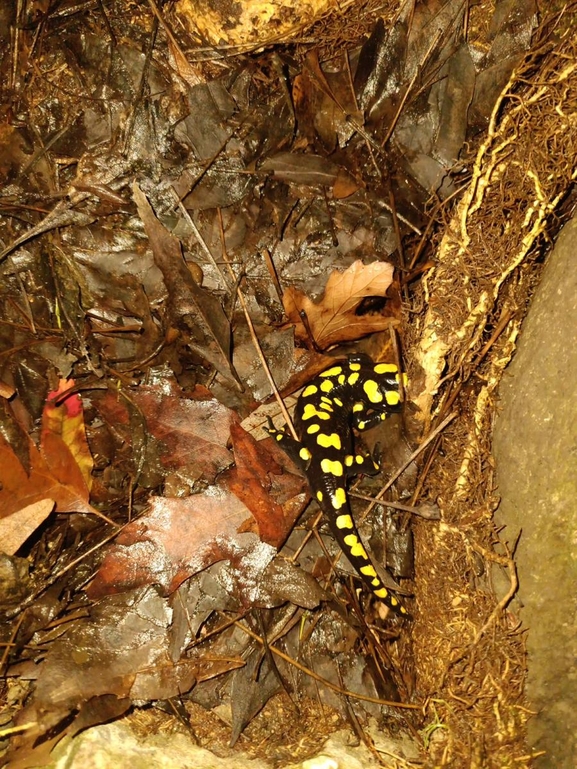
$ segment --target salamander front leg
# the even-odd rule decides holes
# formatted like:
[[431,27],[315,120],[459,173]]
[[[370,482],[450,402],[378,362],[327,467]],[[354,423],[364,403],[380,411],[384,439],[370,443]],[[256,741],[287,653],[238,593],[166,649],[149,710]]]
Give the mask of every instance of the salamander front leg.
[[310,451],[303,446],[300,442],[296,440],[287,432],[285,428],[277,429],[269,416],[267,416],[268,426],[265,430],[279,443],[285,452],[300,469],[305,473],[308,469],[312,457]]

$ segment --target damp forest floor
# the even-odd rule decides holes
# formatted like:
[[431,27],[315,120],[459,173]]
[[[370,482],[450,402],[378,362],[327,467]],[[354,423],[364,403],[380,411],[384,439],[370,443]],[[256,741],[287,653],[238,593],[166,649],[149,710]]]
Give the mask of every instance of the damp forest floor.
[[[184,4],[101,2],[22,4],[0,11],[0,276],[0,748],[10,766],[45,766],[58,743],[96,725],[124,718],[138,734],[182,732],[220,756],[248,755],[281,767],[313,756],[332,733],[347,727],[371,752],[376,766],[528,767],[525,632],[511,604],[517,585],[513,548],[496,530],[491,430],[500,383],[550,243],[572,209],[577,133],[577,60],[574,3],[540,8],[533,0],[392,2],[345,2],[259,42],[232,46],[208,41],[183,18]],[[412,614],[410,622],[391,615],[364,591],[335,544],[301,474],[265,431],[268,418],[284,424],[302,387],[322,370],[352,352],[397,365],[409,375],[402,412],[366,435],[370,449],[382,455],[382,474],[356,480],[349,494],[363,540]],[[384,753],[371,736],[375,727],[392,742]]]

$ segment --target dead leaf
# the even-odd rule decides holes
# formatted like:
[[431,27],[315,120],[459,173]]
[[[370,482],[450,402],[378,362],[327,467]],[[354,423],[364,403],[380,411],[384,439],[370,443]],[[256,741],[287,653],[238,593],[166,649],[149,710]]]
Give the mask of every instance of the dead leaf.
[[272,172],[275,178],[288,182],[309,186],[323,186],[332,188],[340,174],[347,176],[347,172],[332,161],[319,155],[309,154],[301,154],[289,152],[280,152],[268,158],[259,166],[259,170]]
[[190,576],[221,560],[228,558],[232,550],[243,550],[243,535],[238,533],[250,514],[244,504],[233,494],[217,485],[204,492],[183,499],[154,497],[150,501],[150,510],[138,519],[124,528],[108,551],[95,577],[85,592],[93,599],[145,585],[159,584],[165,594],[171,593]]
[[308,335],[299,313],[305,313],[312,336],[318,348],[325,349],[336,344],[355,340],[369,334],[389,328],[392,322],[391,318],[378,314],[357,315],[356,311],[365,297],[385,297],[388,289],[392,282],[394,269],[392,265],[386,262],[375,262],[365,265],[358,259],[345,272],[333,271],[329,277],[322,297],[317,304],[307,297],[304,293],[293,287],[288,287],[283,296],[284,309],[290,321],[294,324],[297,338],[301,341],[308,341]]
[[180,241],[165,228],[157,219],[146,197],[135,182],[132,186],[134,199],[152,249],[155,261],[162,274],[169,297],[169,308],[173,321],[190,335],[187,341],[191,348],[213,365],[224,377],[238,381],[230,362],[231,340],[230,324],[218,299],[195,282],[183,258]]
[[42,454],[33,442],[29,440],[30,473],[28,474],[8,443],[0,435],[0,518],[4,518],[13,514],[25,507],[46,499],[53,499],[56,504],[56,511],[61,513],[72,512],[97,513],[88,502],[89,492],[83,477],[69,449],[59,437],[50,433],[46,445],[42,445]]
[[54,499],[44,499],[25,507],[4,518],[0,518],[0,540],[2,552],[13,556],[26,540],[43,522],[53,510],[55,503]]
[[59,380],[58,389],[48,394],[42,417],[41,445],[44,454],[49,454],[57,438],[61,440],[69,450],[84,480],[86,487],[90,490],[92,482],[93,459],[87,442],[82,402],[80,396],[76,393],[63,397],[67,390],[71,389],[75,384],[74,380]]
[[177,659],[173,660],[169,655],[172,611],[154,587],[149,587],[119,596],[108,596],[91,609],[91,618],[75,622],[62,637],[51,644],[45,661],[39,670],[34,699],[31,708],[35,709],[41,726],[47,728],[57,723],[70,711],[80,708],[91,699],[105,695],[113,695],[120,700],[128,697],[133,701],[165,699],[185,693],[195,684],[198,661],[191,659],[179,659],[183,649],[179,649]]
[[276,461],[270,448],[276,445],[273,440],[257,441],[239,425],[231,425],[231,435],[235,456],[235,466],[223,476],[222,483],[242,501],[251,512],[256,522],[260,539],[278,549],[285,541],[307,502],[306,483],[302,477],[286,472],[282,474],[282,469]]
[[162,385],[141,388],[132,396],[146,418],[147,427],[151,434],[164,444],[165,451],[161,456],[162,464],[172,469],[185,468],[197,478],[212,483],[217,475],[232,463],[233,458],[226,446],[229,440],[231,428],[238,419],[237,415],[213,397],[209,390],[199,385],[187,396],[174,381]]
[[11,399],[16,392],[15,388],[9,385],[2,381],[0,381],[0,397],[1,397],[7,400]]

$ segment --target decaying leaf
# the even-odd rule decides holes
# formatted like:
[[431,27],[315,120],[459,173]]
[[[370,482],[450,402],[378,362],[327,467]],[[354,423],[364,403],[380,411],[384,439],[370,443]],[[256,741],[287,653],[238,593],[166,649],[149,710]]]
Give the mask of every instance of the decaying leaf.
[[301,311],[305,315],[314,341],[319,349],[326,349],[334,344],[355,340],[371,333],[389,328],[393,320],[380,314],[357,315],[356,310],[365,297],[385,297],[388,289],[392,282],[394,269],[391,264],[384,262],[375,262],[366,266],[358,259],[344,272],[333,271],[328,279],[323,296],[318,303],[313,302],[304,293],[290,286],[283,295],[284,308],[290,322],[294,324],[297,338],[306,342],[309,338],[301,317]]
[[332,161],[321,156],[309,154],[300,154],[288,152],[281,152],[263,161],[260,170],[272,172],[275,178],[307,186],[320,186],[332,188],[338,184],[338,196],[345,197],[353,193],[359,186],[347,171]]
[[228,558],[231,552],[243,549],[243,538],[251,535],[239,534],[250,514],[244,504],[233,494],[215,485],[205,492],[182,499],[154,497],[150,500],[150,510],[140,518],[124,528],[108,551],[100,568],[87,590],[89,597],[95,598],[145,585],[158,584],[166,595],[173,592],[184,580],[218,561]]
[[52,511],[55,503],[53,499],[43,499],[25,507],[4,518],[0,518],[0,551],[13,556],[30,535],[39,527]]
[[52,432],[48,427],[43,431],[40,451],[31,439],[28,444],[30,469],[28,474],[8,443],[0,435],[0,518],[12,515],[23,508],[46,499],[55,500],[57,513],[94,513],[98,512],[88,503],[89,492],[85,477],[77,463],[72,451],[59,434]]
[[171,634],[171,610],[155,588],[148,587],[119,596],[109,596],[91,609],[91,618],[77,621],[62,638],[51,644],[46,660],[39,671],[34,700],[29,713],[43,730],[57,723],[70,711],[80,709],[93,698],[111,694],[120,700],[147,700],[164,699],[184,693],[194,685],[198,664],[196,660],[179,659],[183,649],[178,649],[178,657],[172,658],[169,653]]
[[191,336],[187,341],[191,347],[214,366],[223,376],[238,381],[230,361],[230,324],[217,297],[200,287],[194,280],[183,258],[180,241],[165,228],[157,219],[146,197],[135,182],[132,187],[134,199],[151,245],[155,261],[162,273],[169,297],[170,313],[175,324],[183,328]]
[[271,441],[261,442],[256,440],[239,425],[231,425],[231,435],[236,461],[235,466],[222,478],[223,482],[246,506],[254,516],[260,539],[276,548],[283,544],[307,502],[308,495],[304,490],[306,486],[303,478],[282,470],[269,448],[276,445]]

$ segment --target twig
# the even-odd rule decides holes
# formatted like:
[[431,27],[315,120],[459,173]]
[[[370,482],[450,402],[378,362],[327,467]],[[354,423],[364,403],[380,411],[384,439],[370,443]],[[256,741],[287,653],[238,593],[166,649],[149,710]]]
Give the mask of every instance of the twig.
[[[420,710],[423,706],[412,704],[385,700],[356,693],[345,690],[329,681],[292,658],[280,650],[273,646],[269,646],[271,652],[295,667],[302,672],[336,692],[344,696],[385,706],[403,709]],[[255,633],[244,625],[235,620],[235,625],[256,641],[263,644],[263,640]]]
[[[289,413],[281,397],[263,352],[251,318],[241,288],[237,287],[236,292],[245,316],[251,337],[253,343],[258,355],[282,414],[293,438],[298,441],[298,437],[293,424]],[[218,213],[222,247],[222,256],[234,281],[236,278],[226,251],[222,215],[219,207]]]

